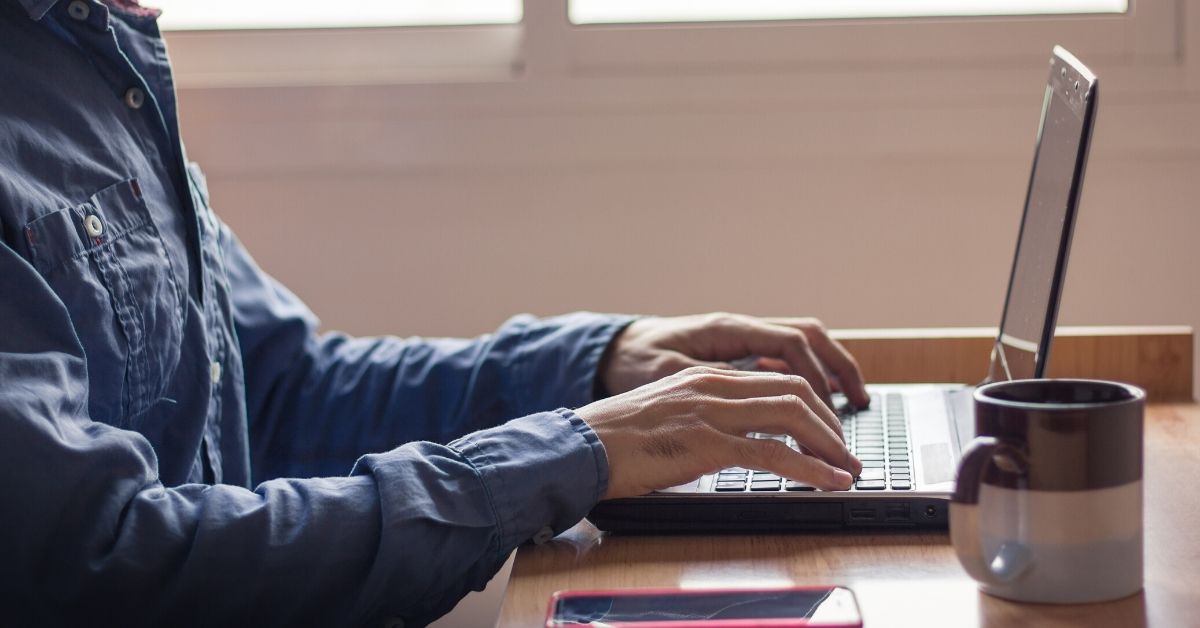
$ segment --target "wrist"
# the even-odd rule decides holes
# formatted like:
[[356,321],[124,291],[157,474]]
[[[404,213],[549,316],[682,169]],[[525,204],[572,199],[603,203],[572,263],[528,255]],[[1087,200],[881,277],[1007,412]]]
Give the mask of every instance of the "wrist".
[[597,364],[595,373],[593,378],[592,399],[597,400],[603,399],[612,395],[613,388],[611,384],[613,380],[613,371],[618,362],[616,358],[620,350],[620,344],[627,335],[628,329],[640,319],[632,317],[614,333],[603,351]]

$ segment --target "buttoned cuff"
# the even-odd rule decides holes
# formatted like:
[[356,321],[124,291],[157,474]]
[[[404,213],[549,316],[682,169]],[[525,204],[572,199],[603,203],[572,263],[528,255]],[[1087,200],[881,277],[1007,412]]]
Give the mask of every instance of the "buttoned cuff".
[[585,517],[608,489],[608,461],[603,445],[591,427],[571,410],[560,409],[516,419],[498,427],[471,434],[448,444],[475,469],[491,502],[496,519],[501,550],[506,553],[518,545],[534,538],[543,541],[566,530]]

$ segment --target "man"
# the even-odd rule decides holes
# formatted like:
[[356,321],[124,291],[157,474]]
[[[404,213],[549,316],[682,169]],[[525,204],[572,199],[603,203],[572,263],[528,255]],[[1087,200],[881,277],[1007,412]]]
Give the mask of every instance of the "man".
[[[684,482],[724,466],[754,466],[829,489],[845,489],[862,466],[848,454],[828,402],[832,382],[859,405],[868,402],[855,361],[813,321],[719,315],[666,319],[578,314],[544,320],[516,317],[493,334],[472,340],[361,338],[316,333],[317,321],[295,296],[262,272],[211,208],[202,175],[188,160],[180,140],[170,70],[153,11],[115,0],[0,0],[0,486],[4,509],[0,531],[0,616],[22,625],[365,624],[391,617],[419,626],[448,611],[468,590],[481,588],[519,543],[544,539],[578,522],[599,499],[634,495]],[[772,440],[745,439],[748,431],[788,432],[806,447],[802,455]],[[728,361],[752,355],[779,373],[732,372]]]

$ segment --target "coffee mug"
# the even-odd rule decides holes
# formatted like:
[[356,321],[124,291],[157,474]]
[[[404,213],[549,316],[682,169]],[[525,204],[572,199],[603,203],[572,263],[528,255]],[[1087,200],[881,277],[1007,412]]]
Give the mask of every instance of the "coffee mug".
[[1118,599],[1138,592],[1143,586],[1142,464],[1144,392],[1136,387],[1114,382],[1060,379],[1001,381],[979,387],[974,393],[977,438],[964,450],[950,507],[950,537],[960,562],[985,593],[1018,602],[1081,603]]

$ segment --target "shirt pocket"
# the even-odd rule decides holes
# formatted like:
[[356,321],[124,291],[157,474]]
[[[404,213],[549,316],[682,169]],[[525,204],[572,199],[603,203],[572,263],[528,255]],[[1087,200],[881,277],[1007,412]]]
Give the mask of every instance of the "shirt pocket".
[[66,306],[84,349],[89,377],[89,409],[93,419],[120,426],[131,426],[139,416],[162,398],[179,361],[186,296],[135,178],[104,187],[85,202],[46,214],[28,223],[24,229],[32,262]]

